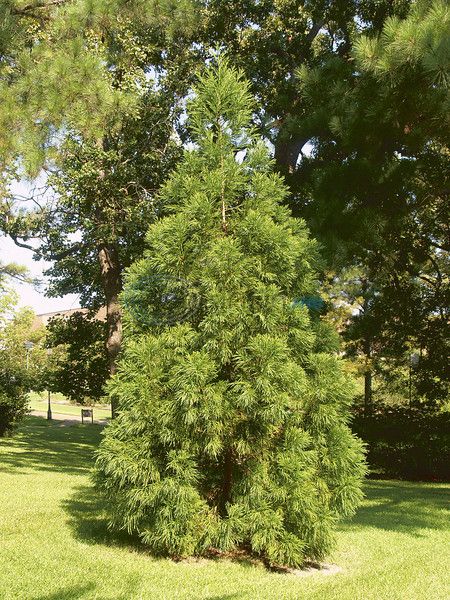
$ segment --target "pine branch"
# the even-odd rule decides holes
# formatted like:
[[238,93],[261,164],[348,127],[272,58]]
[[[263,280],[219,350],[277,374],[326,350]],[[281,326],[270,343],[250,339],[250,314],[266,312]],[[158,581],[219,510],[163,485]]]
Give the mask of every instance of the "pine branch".
[[21,8],[16,8],[12,9],[12,14],[19,16],[26,16],[33,13],[33,11],[37,10],[50,8],[59,6],[65,4],[71,0],[48,0],[47,2],[43,2],[31,3]]

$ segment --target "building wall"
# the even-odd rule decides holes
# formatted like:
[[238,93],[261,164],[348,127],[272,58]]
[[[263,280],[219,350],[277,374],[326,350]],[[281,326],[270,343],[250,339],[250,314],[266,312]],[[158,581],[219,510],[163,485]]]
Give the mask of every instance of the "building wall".
[[[40,314],[36,316],[32,325],[32,330],[36,330],[43,326],[46,327],[50,319],[57,317],[63,318],[68,317],[76,313],[88,314],[89,310],[85,308],[77,308],[64,311],[60,311],[45,313]],[[95,315],[94,319],[104,321],[106,320],[106,307],[102,307]]]

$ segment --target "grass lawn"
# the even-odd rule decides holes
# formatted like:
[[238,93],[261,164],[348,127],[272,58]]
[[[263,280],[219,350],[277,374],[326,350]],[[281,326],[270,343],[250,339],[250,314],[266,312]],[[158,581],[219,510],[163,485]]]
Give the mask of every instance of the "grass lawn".
[[[51,402],[52,412],[67,415],[75,415],[79,417],[81,413],[81,405],[75,405],[70,403],[62,394],[52,393],[51,396]],[[46,412],[48,404],[47,396],[47,392],[33,392],[29,394],[29,405],[31,410],[42,411]],[[94,419],[102,419],[111,417],[111,411],[109,406],[94,406]]]
[[343,569],[337,574],[318,573],[301,577],[269,572],[259,565],[225,560],[209,560],[176,562],[153,558],[125,536],[121,538],[108,532],[101,505],[90,483],[89,474],[92,464],[92,452],[100,440],[101,427],[50,423],[37,417],[29,417],[15,438],[0,440],[0,599],[5,600],[66,600],[70,599],[127,600],[199,599],[218,600],[272,600],[293,599],[385,600],[446,599],[450,597],[450,589],[445,587],[450,563],[450,540],[446,510],[450,496],[450,485],[409,483],[389,481],[369,481],[366,486],[366,501],[354,520],[341,525],[336,550],[329,560]]

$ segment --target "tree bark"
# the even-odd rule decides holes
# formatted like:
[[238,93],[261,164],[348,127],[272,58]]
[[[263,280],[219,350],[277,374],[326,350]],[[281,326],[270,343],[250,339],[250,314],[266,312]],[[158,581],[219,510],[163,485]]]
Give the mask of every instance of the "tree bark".
[[[101,272],[101,276],[102,286],[105,294],[107,322],[108,330],[106,344],[109,362],[110,374],[114,375],[117,369],[117,360],[122,344],[122,315],[119,300],[119,295],[122,290],[122,286],[121,267],[119,259],[117,247],[113,244],[105,244],[98,245],[98,259]],[[112,419],[116,416],[117,407],[113,397],[111,401]]]
[[[363,342],[363,350],[365,357],[364,386],[364,412],[365,416],[368,416],[372,410],[372,342],[367,332]],[[367,315],[369,310],[369,301],[367,297],[364,298],[363,309],[364,314]],[[365,297],[368,291],[368,284],[366,280],[362,280],[362,286],[363,294]]]
[[[296,136],[286,131],[283,131],[283,127],[287,120],[291,115],[288,113],[281,118],[281,124],[275,144],[275,151],[274,156],[276,164],[281,173],[287,175],[291,175],[295,172],[298,159],[302,149],[311,137],[309,136]],[[302,58],[298,62],[297,67],[304,61],[307,61],[307,57],[311,50],[311,45],[327,20],[323,18],[313,24],[305,39],[306,44]],[[292,73],[295,79],[294,69]]]
[[232,450],[228,449],[225,453],[224,458],[223,472],[222,487],[222,492],[220,500],[220,511],[223,516],[227,515],[226,514],[226,505],[230,498],[232,486],[233,470],[233,461]]
[[366,417],[370,414],[372,407],[372,373],[369,367],[364,374],[364,413]]
[[307,138],[294,139],[291,135],[289,138],[285,139],[280,129],[275,146],[275,152],[274,156],[276,164],[280,171],[283,173],[291,175],[295,172],[298,158],[302,149],[309,139]]

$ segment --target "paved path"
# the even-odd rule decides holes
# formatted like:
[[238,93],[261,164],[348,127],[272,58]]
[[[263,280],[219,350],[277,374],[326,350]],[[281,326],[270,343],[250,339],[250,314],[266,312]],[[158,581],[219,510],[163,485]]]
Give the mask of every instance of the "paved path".
[[[64,422],[66,424],[76,424],[81,423],[81,416],[58,413],[52,410],[52,420]],[[33,416],[47,418],[47,411],[31,410],[29,414]],[[98,419],[94,418],[94,424],[106,425],[108,419]],[[91,418],[84,418],[86,424],[91,424]]]

